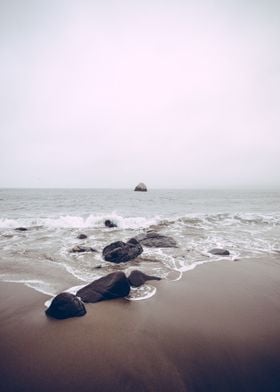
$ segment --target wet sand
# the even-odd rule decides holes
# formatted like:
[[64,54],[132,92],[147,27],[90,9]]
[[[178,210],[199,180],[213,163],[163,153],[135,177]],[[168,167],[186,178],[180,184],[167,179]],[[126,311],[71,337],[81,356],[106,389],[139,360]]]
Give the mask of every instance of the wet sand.
[[0,343],[1,357],[0,361],[1,391],[9,392],[26,391],[88,392],[101,391],[178,391],[233,392],[245,391],[260,392],[280,391],[280,256],[254,261],[223,262],[206,264],[186,273],[180,282],[152,282],[158,289],[156,295],[147,301],[131,302],[122,299],[87,305],[87,316],[60,321],[48,319],[44,313],[44,301],[49,298],[20,284],[1,283]]

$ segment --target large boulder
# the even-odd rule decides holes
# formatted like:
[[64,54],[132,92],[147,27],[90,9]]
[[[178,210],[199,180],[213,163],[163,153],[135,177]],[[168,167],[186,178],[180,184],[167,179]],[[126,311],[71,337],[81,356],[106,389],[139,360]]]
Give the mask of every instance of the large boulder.
[[153,231],[150,232],[142,234],[140,234],[135,237],[133,237],[143,245],[149,247],[177,247],[177,244],[175,240],[171,237],[163,235]]
[[219,248],[215,248],[210,250],[209,249],[208,253],[215,255],[227,256],[231,254],[230,253],[228,250]]
[[145,184],[141,182],[135,187],[134,191],[139,191],[146,192],[147,190],[147,188]]
[[130,290],[130,284],[128,279],[123,272],[118,271],[109,274],[95,281],[79,290],[76,294],[86,303],[93,303],[105,300],[123,297],[125,297],[129,294]]
[[86,314],[86,310],[84,305],[82,301],[76,296],[72,294],[64,292],[66,293],[61,293],[55,297],[52,301],[50,306],[46,311],[46,315],[57,319],[64,319],[72,317],[80,317]]
[[117,227],[117,224],[116,224],[110,220],[108,218],[107,221],[106,219],[104,223],[105,225],[105,226],[109,228],[113,228]]
[[91,247],[77,245],[73,247],[70,251],[72,253],[76,253],[93,252],[97,252],[97,250]]
[[161,280],[161,278],[160,277],[148,275],[138,270],[133,270],[128,277],[128,280],[131,286],[136,287],[138,287],[145,283],[146,281],[153,280]]
[[119,241],[113,243],[109,245],[104,248],[102,254],[104,259],[111,262],[116,263],[126,262],[131,260],[135,258],[140,255],[143,251],[143,249],[140,243],[135,239],[131,239],[126,243]]

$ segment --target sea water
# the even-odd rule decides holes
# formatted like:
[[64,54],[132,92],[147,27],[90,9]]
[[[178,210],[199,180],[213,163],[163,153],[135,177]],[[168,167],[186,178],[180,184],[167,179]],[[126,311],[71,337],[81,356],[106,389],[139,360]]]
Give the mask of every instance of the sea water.
[[[206,262],[237,260],[244,262],[251,258],[257,259],[265,255],[278,255],[280,251],[280,190],[150,190],[146,192],[136,192],[126,189],[0,189],[0,281],[21,282],[49,295],[54,295],[73,286],[84,285],[113,271],[121,270],[128,274],[132,269],[138,269],[149,274],[176,281],[186,272]],[[128,263],[114,264],[102,260],[102,251],[105,246],[115,241],[125,241],[148,230],[154,230],[162,234],[173,237],[177,242],[178,248],[152,248],[144,247],[144,251],[140,257]],[[142,288],[132,291],[129,299],[135,300],[149,297],[156,292],[152,284],[146,284]],[[71,249],[76,245],[84,245],[97,249],[95,253],[72,253]],[[230,256],[214,256],[209,253],[210,249],[219,247],[229,250]],[[106,228],[104,222],[107,218],[117,224],[117,228]],[[80,240],[76,237],[83,232],[88,236],[85,240]],[[17,227],[26,227],[27,231],[16,231]]]

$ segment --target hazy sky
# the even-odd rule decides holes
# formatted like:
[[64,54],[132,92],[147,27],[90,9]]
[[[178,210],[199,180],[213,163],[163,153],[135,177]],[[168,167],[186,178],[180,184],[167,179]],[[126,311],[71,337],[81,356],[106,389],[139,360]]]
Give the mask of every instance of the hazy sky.
[[0,187],[132,187],[142,180],[149,187],[179,187],[184,188],[242,186],[280,186],[280,1],[259,0],[194,0],[190,1],[122,0],[74,0],[0,0],[0,166]]

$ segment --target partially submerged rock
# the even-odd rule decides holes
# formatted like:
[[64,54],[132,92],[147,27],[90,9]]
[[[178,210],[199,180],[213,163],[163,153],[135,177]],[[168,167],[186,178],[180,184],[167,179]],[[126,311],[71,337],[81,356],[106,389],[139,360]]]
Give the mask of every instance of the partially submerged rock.
[[97,252],[97,250],[91,247],[77,245],[71,249],[70,251],[71,253],[75,253],[92,252]]
[[105,220],[104,225],[105,223],[105,226],[109,228],[113,228],[117,227],[117,224],[116,224],[110,220],[108,219],[109,220]]
[[93,303],[105,300],[123,297],[125,297],[129,294],[130,290],[130,286],[129,281],[126,276],[123,272],[118,271],[109,274],[95,281],[79,290],[76,294],[86,303]]
[[145,192],[147,191],[147,188],[145,184],[141,182],[135,187],[134,191],[138,191]]
[[14,229],[17,231],[23,231],[21,232],[25,231],[29,230],[25,227],[18,227]]
[[143,233],[145,234],[140,234],[135,237],[133,237],[143,245],[149,247],[177,247],[177,244],[175,240],[171,237],[160,234],[152,231],[153,232]]
[[80,239],[86,239],[87,237],[87,235],[82,233],[78,235],[77,238]]
[[227,256],[231,254],[230,253],[228,250],[219,248],[215,248],[210,250],[209,249],[208,253],[215,255]]
[[131,286],[136,287],[138,287],[145,283],[146,281],[153,280],[161,280],[161,278],[160,277],[148,275],[138,270],[133,270],[128,277],[128,280]]
[[143,249],[140,243],[135,239],[131,239],[126,243],[119,241],[113,243],[109,245],[104,248],[102,254],[104,259],[111,262],[116,263],[126,262],[131,260],[135,258],[140,255],[143,251]]
[[64,319],[72,317],[80,317],[86,314],[86,310],[84,305],[82,301],[76,296],[72,294],[68,293],[60,293],[53,299],[49,307],[46,311],[46,315],[57,319]]

